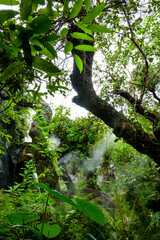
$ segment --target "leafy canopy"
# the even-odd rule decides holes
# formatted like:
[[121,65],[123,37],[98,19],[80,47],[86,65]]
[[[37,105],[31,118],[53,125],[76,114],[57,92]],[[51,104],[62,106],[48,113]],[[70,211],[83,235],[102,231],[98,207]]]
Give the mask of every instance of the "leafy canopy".
[[[66,67],[66,61],[73,53],[78,72],[84,77],[87,72],[86,65],[89,57],[94,51],[95,57],[93,79],[99,88],[100,97],[116,109],[121,111],[128,118],[149,133],[152,133],[152,123],[160,123],[159,110],[160,98],[158,93],[159,89],[159,72],[160,67],[159,60],[160,53],[159,36],[160,25],[159,22],[159,10],[160,6],[159,1],[148,0],[144,1],[133,0],[129,1],[124,0],[118,1],[114,0],[98,1],[93,4],[90,0],[65,1],[24,0],[20,1],[6,1],[7,5],[17,5],[17,11],[13,10],[1,10],[0,41],[0,77],[1,81],[0,86],[0,94],[11,99],[17,102],[24,98],[33,101],[41,99],[42,95],[48,94],[39,92],[44,82],[46,83],[48,92],[53,95],[58,90],[62,92],[66,91],[69,78],[67,74],[71,72]],[[76,91],[78,86],[73,85]],[[4,4],[4,1],[0,1],[0,4]]]

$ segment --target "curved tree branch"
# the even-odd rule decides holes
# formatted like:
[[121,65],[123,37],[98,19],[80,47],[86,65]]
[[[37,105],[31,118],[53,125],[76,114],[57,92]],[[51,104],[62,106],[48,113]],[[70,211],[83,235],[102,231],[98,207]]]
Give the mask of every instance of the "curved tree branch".
[[[83,71],[82,71],[81,75],[74,60],[73,71],[71,75],[71,81],[74,88],[78,95],[73,98],[73,102],[93,113],[96,116],[100,118],[109,126],[113,129],[116,136],[121,137],[128,143],[134,147],[138,151],[151,157],[156,163],[160,165],[160,146],[157,142],[156,138],[152,135],[149,134],[144,131],[137,125],[126,118],[124,114],[114,109],[110,104],[106,102],[98,96],[97,96],[92,83],[92,66],[94,54],[93,52],[85,52],[81,51],[73,50],[72,55],[77,54],[81,59],[85,59]],[[78,40],[73,42],[74,46],[79,44]],[[92,44],[89,41],[88,44]],[[84,57],[85,54],[85,58]]]
[[153,122],[158,122],[160,121],[160,117],[155,114],[150,112],[145,108],[142,106],[139,100],[137,100],[133,97],[127,92],[117,89],[114,92],[114,93],[119,95],[126,99],[126,100],[134,106],[136,112],[140,114],[150,121],[150,122],[155,123]]

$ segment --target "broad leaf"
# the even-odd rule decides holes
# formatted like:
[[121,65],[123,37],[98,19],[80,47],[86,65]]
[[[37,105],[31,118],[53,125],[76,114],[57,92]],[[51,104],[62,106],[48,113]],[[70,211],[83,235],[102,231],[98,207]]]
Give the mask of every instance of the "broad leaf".
[[77,66],[80,72],[81,74],[83,70],[83,63],[81,59],[78,55],[74,54],[74,58]]
[[0,10],[0,24],[1,24],[7,20],[15,17],[19,12],[12,10]]
[[46,41],[42,40],[38,40],[42,43],[43,46],[47,48],[47,50],[51,53],[53,57],[57,57],[57,52],[56,51],[51,44]]
[[62,194],[55,190],[50,189],[48,186],[42,183],[34,183],[35,186],[38,187],[45,189],[49,194],[50,192],[50,195],[55,197],[65,202],[78,209],[78,205],[75,203],[68,197]]
[[34,67],[45,72],[49,73],[53,73],[60,72],[60,71],[55,65],[50,62],[49,62],[46,60],[39,57],[33,57],[33,65],[32,63],[33,67]]
[[69,31],[67,28],[63,28],[61,32],[61,37],[63,37],[67,35]]
[[55,18],[60,16],[60,13],[51,9],[46,8],[42,8],[38,10],[38,14],[42,14],[46,16],[53,16],[51,17]]
[[90,25],[87,27],[91,30],[95,32],[104,33],[110,33],[114,32],[110,29],[104,26],[97,24],[93,24],[91,25]]
[[71,12],[70,17],[70,19],[75,18],[78,14],[80,11],[82,7],[83,0],[76,0]]
[[64,5],[63,12],[64,16],[68,16],[69,12],[69,10],[70,10],[68,6],[69,6],[69,4],[70,0],[66,0],[64,1]]
[[94,41],[92,40],[94,39],[86,34],[77,32],[74,32],[70,35],[74,38],[81,39],[90,41]]
[[80,199],[76,199],[76,201],[82,212],[88,217],[93,220],[100,225],[103,226],[105,225],[105,219],[103,214],[100,209],[96,206],[87,201]]
[[83,23],[87,23],[92,21],[93,20],[102,12],[105,7],[105,5],[103,4],[101,5],[100,5],[96,7],[95,7],[84,17],[83,22]]
[[39,34],[47,32],[50,28],[51,26],[51,21],[48,17],[44,16],[39,16],[33,20],[30,25],[33,30],[35,34]]
[[18,5],[19,3],[19,1],[15,0],[0,0],[0,4],[7,5]]
[[90,9],[91,5],[91,1],[89,0],[84,0],[84,3],[87,13]]
[[40,52],[41,51],[43,50],[41,47],[35,44],[35,45],[32,46],[35,50]]
[[98,50],[94,47],[89,45],[76,45],[78,46],[74,47],[74,49],[82,51],[86,51],[93,52]]
[[42,232],[44,236],[48,239],[56,237],[61,231],[61,227],[57,224],[50,225],[46,223],[43,224],[44,223],[39,224],[37,227],[40,231],[40,233],[43,227],[43,232]]
[[6,218],[10,219],[8,220],[14,224],[19,224],[23,225],[21,224],[26,224],[26,223],[35,221],[39,219],[40,217],[37,215],[30,215],[22,213],[12,213],[6,216],[8,217]]
[[21,0],[20,7],[20,13],[22,20],[26,20],[29,16],[31,14],[32,8],[32,1],[30,0]]
[[81,22],[77,22],[76,25],[82,30],[90,35],[92,35],[92,31],[89,29],[88,29],[86,24],[82,24]]
[[39,50],[40,53],[50,59],[54,59],[55,57],[52,56],[54,55],[50,54],[52,53],[47,50],[48,49],[43,48],[40,52]]
[[55,42],[58,38],[59,40],[59,36],[57,35],[51,34],[53,35],[49,35],[42,38],[42,40],[44,40],[50,42]]
[[73,47],[73,43],[69,41],[67,41],[67,42],[64,49],[65,53],[66,54],[70,52],[71,50],[72,52]]
[[97,223],[102,226],[104,226],[105,222],[104,216],[100,209],[96,206],[92,204],[91,203],[81,199],[76,198],[76,203],[74,202],[68,197],[62,194],[55,190],[50,189],[48,186],[42,183],[34,183],[35,186],[41,188],[45,189],[50,195],[55,197],[69,204],[74,207],[78,210],[83,212],[86,216],[93,220]]

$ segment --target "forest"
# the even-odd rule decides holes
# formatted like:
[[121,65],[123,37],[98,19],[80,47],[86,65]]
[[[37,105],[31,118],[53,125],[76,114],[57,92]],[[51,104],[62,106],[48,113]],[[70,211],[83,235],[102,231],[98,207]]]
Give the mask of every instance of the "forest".
[[[0,179],[0,240],[44,240],[48,239],[67,240],[160,240],[160,234],[160,74],[160,0],[154,0],[15,0],[0,0]],[[54,102],[58,92],[60,98],[68,96],[73,89],[76,95],[72,98],[73,103],[88,111],[87,116],[72,118],[70,106],[61,105],[55,106]]]

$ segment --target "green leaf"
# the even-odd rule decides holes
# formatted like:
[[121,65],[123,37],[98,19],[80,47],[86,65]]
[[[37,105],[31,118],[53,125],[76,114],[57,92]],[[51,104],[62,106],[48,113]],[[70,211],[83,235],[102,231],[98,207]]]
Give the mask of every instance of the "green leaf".
[[81,22],[77,22],[76,25],[82,30],[90,35],[92,35],[92,31],[89,29],[88,29],[86,24],[82,24]]
[[48,17],[44,16],[39,16],[33,20],[30,24],[31,28],[32,28],[35,34],[39,34],[47,32],[50,28],[51,26],[51,21]]
[[40,52],[39,50],[40,53],[50,59],[54,59],[56,57],[53,57],[53,56],[48,50],[43,48]]
[[67,41],[67,42],[64,49],[65,53],[66,54],[70,52],[71,50],[72,52],[73,47],[73,43],[69,41]]
[[56,73],[48,73],[43,77],[45,78],[49,78],[54,76],[63,75],[63,73],[62,72],[58,72]]
[[3,228],[0,228],[0,233],[2,233],[10,231],[10,229],[5,227],[1,227]]
[[9,46],[3,43],[4,42],[0,40],[0,51],[2,49],[3,50],[4,49],[8,52],[10,52],[10,50]]
[[101,210],[96,206],[87,201],[80,199],[76,199],[76,201],[82,212],[88,217],[93,220],[100,225],[103,226],[105,225],[105,219],[103,214]]
[[35,186],[38,187],[45,189],[49,194],[50,192],[50,195],[55,197],[65,202],[78,209],[79,209],[77,204],[73,202],[70,198],[62,194],[55,190],[50,189],[48,186],[42,183],[34,183]]
[[45,0],[31,0],[36,4],[45,5]]
[[49,73],[53,73],[60,72],[60,71],[55,65],[50,62],[49,62],[46,60],[39,57],[33,57],[33,65],[32,63],[33,67],[34,67],[45,72]]
[[19,62],[13,62],[13,63],[9,65],[7,69],[4,70],[1,74],[0,78],[0,82],[6,81],[13,76],[15,77],[15,74],[19,73],[19,71],[21,71],[23,67],[23,63]]
[[53,57],[57,57],[57,52],[56,51],[51,44],[46,41],[42,40],[38,40],[42,43],[43,46],[47,48],[47,50],[51,53]]
[[112,31],[108,28],[104,26],[97,24],[91,24],[93,25],[89,25],[88,28],[93,31],[95,32],[104,33],[112,33]]
[[154,58],[148,58],[149,62],[151,62],[151,64],[154,60]]
[[60,16],[60,13],[51,9],[46,8],[42,8],[38,10],[38,14],[42,14],[46,16],[53,16],[51,17],[56,18]]
[[55,42],[58,38],[59,40],[59,36],[57,35],[51,34],[53,35],[49,35],[42,38],[42,40],[44,40],[50,42]]
[[114,82],[113,86],[114,88],[118,88],[119,87],[119,83],[118,82]]
[[34,233],[38,236],[41,237],[41,233],[37,230],[30,226],[27,226],[27,230],[28,229]]
[[83,70],[83,63],[81,59],[78,55],[74,54],[74,58],[77,66],[80,72],[80,74]]
[[55,197],[69,204],[77,209],[81,211],[88,217],[93,220],[97,223],[102,226],[104,226],[105,222],[104,216],[100,209],[96,206],[92,204],[91,203],[81,199],[76,198],[76,203],[74,202],[68,197],[62,194],[55,190],[50,189],[48,186],[42,183],[34,183],[35,186],[41,188],[45,189],[50,195]]
[[78,46],[74,47],[74,49],[82,51],[86,51],[93,52],[98,50],[94,47],[89,45],[76,45]]
[[0,0],[0,4],[7,5],[18,5],[19,3],[19,1],[15,0]]
[[30,0],[21,0],[20,7],[20,13],[22,20],[27,20],[27,19],[31,13],[32,9],[32,1]]
[[90,41],[94,41],[92,40],[94,39],[86,34],[77,32],[74,32],[70,35],[74,38],[81,39]]
[[76,0],[71,12],[70,17],[70,19],[72,19],[76,17],[80,11],[82,7],[83,0]]
[[84,3],[87,13],[90,9],[91,5],[91,1],[89,0],[84,0]]
[[12,10],[0,10],[0,24],[1,24],[7,20],[15,17],[19,12]]
[[67,28],[63,28],[61,32],[61,37],[63,37],[67,35],[69,31]]
[[47,86],[48,91],[49,89],[50,94],[52,94],[59,90],[59,89],[68,90],[70,90],[68,88],[60,85],[56,85],[52,84],[53,85],[49,84]]
[[96,18],[103,10],[105,8],[105,4],[103,4],[95,7],[84,17],[83,22],[83,23],[87,23],[90,22]]
[[15,24],[11,23],[9,26],[9,30],[11,31],[9,31],[11,40],[14,41],[15,39]]
[[56,237],[61,231],[61,227],[57,224],[49,225],[46,223],[43,224],[44,223],[39,224],[37,227],[40,231],[40,233],[43,227],[43,235],[47,238],[49,239],[52,238]]
[[39,219],[40,217],[37,215],[29,215],[22,213],[12,213],[8,215],[7,216],[8,220],[14,224],[19,224],[23,225],[21,224],[26,224],[26,223],[35,221]]
[[42,48],[39,46],[35,44],[34,46],[33,44],[33,47],[35,50],[40,52],[41,50],[42,52]]
[[64,3],[63,14],[65,17],[68,16],[69,12],[69,6],[68,8],[70,0],[65,0]]

